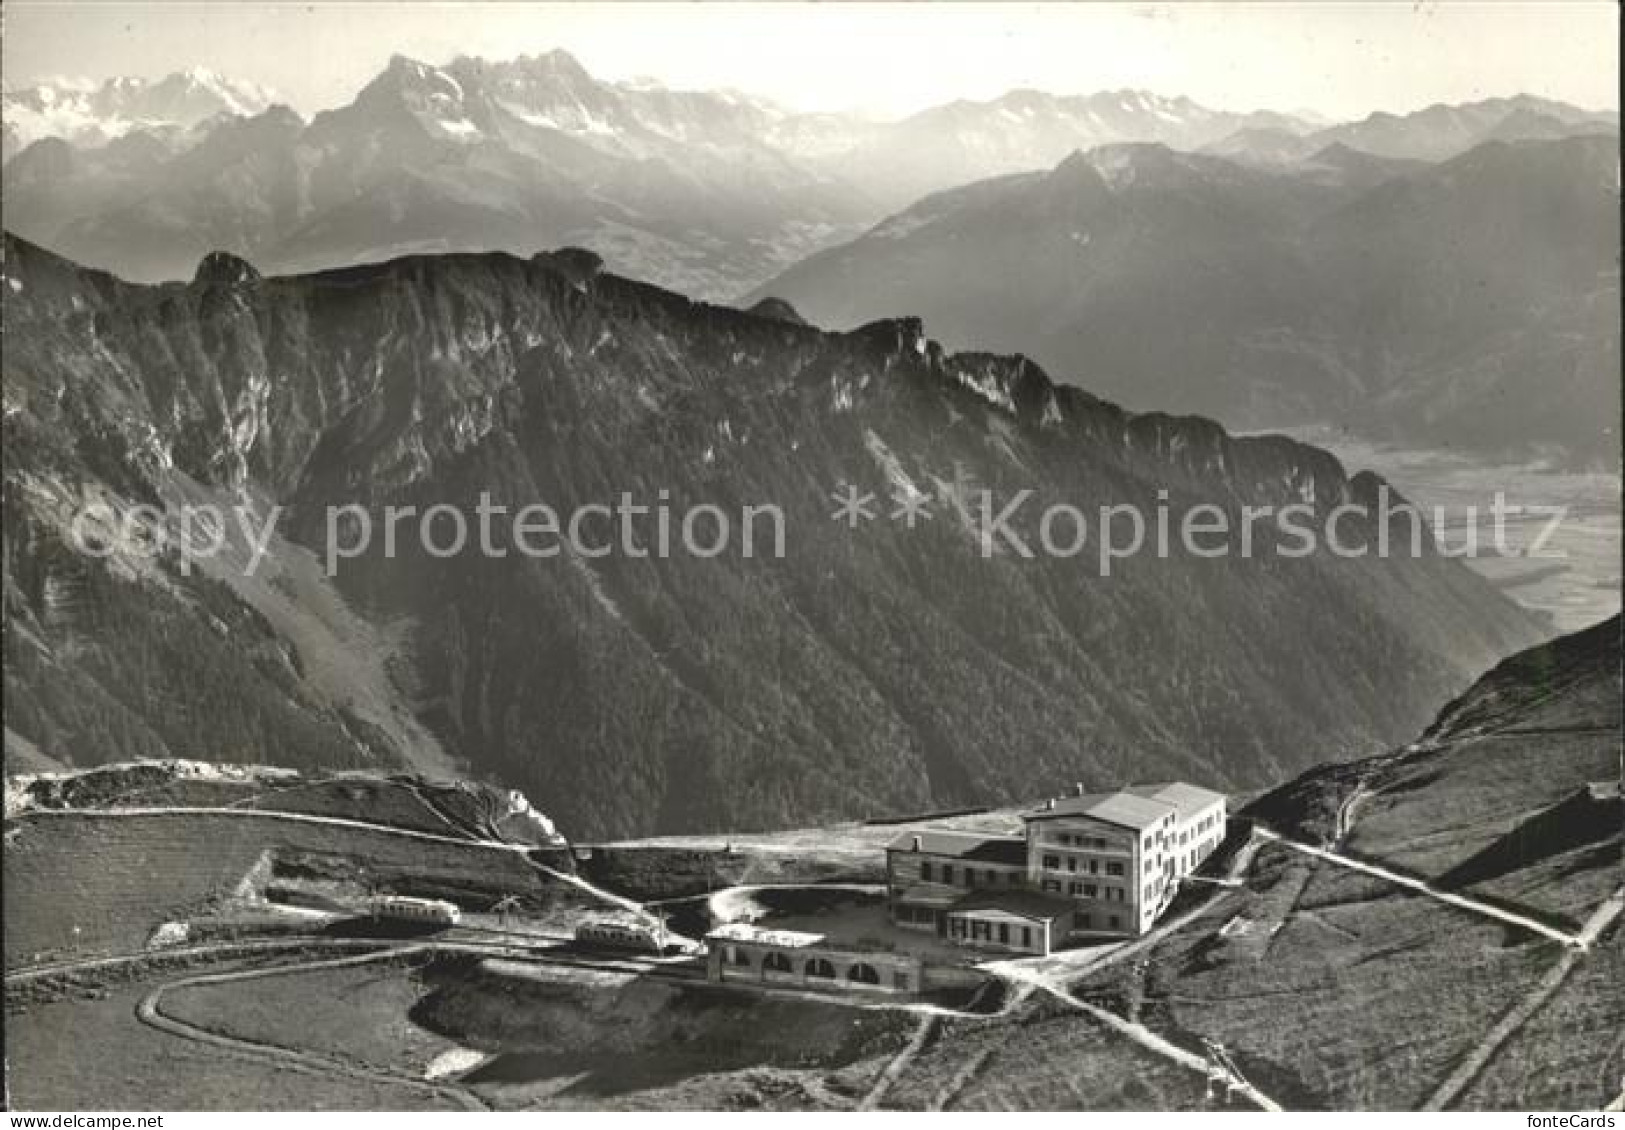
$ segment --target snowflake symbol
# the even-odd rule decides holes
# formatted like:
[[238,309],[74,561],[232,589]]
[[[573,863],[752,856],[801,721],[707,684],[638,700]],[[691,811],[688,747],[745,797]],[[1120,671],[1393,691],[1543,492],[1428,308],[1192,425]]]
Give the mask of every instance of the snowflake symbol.
[[845,521],[851,529],[856,529],[861,521],[872,520],[875,516],[872,506],[876,499],[872,493],[864,492],[854,485],[844,483],[841,489],[831,493],[830,497],[837,503],[837,507],[831,518],[835,521]]
[[916,490],[901,490],[893,491],[892,498],[896,505],[889,514],[893,521],[901,520],[910,531],[915,528],[917,522],[931,519],[927,496]]

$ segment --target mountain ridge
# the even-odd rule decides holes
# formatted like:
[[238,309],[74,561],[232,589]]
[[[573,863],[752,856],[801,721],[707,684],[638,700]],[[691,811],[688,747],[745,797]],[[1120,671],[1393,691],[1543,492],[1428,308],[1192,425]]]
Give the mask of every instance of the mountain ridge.
[[[605,272],[589,252],[412,257],[302,276],[261,278],[236,259],[213,258],[192,284],[132,285],[86,270],[13,238],[5,258],[8,343],[5,422],[7,487],[8,725],[47,755],[72,763],[173,755],[359,768],[413,764],[510,781],[580,836],[774,825],[1027,795],[1031,780],[1160,774],[1260,784],[1296,762],[1381,747],[1477,667],[1543,629],[1458,563],[1440,558],[1284,560],[1265,553],[1278,536],[1262,528],[1257,557],[1125,557],[1106,579],[1076,560],[982,551],[982,531],[957,482],[1002,500],[1037,492],[1012,528],[1036,546],[1038,504],[1178,506],[1304,501],[1317,513],[1372,497],[1382,482],[1296,440],[1231,437],[1209,420],[1126,413],[1016,357],[947,353],[912,318],[881,320],[842,335],[701,302]],[[683,506],[775,503],[787,515],[783,558],[436,558],[414,544],[319,575],[328,507],[525,505],[545,499],[562,514],[626,493]],[[122,550],[103,563],[73,551],[63,523],[89,498],[162,503],[246,498],[287,508],[259,579],[218,561],[202,580]],[[910,489],[927,497],[935,517],[913,531],[882,521],[847,533],[829,520],[843,480],[882,496]],[[1314,643],[1283,625],[1321,620]],[[231,626],[229,652],[210,621]]]
[[1306,419],[1331,420],[1354,430],[1468,447],[1550,454],[1577,463],[1606,462],[1615,448],[1617,330],[1607,296],[1617,293],[1617,210],[1613,173],[1618,140],[1610,134],[1546,140],[1491,141],[1437,166],[1363,155],[1337,142],[1308,156],[1304,174],[1151,145],[1110,146],[1073,154],[1047,172],[1011,175],[935,194],[881,222],[858,239],[816,254],[743,298],[781,297],[817,323],[839,329],[880,309],[921,314],[952,347],[1020,348],[1133,407],[1177,403],[1245,429],[1287,426]]
[[[504,61],[461,55],[439,66],[396,54],[348,103],[319,110],[307,122],[267,94],[212,75],[106,83],[126,101],[174,85],[179,90],[143,109],[166,117],[96,116],[99,94],[42,88],[9,93],[5,184],[10,228],[69,256],[146,281],[183,278],[200,256],[222,246],[276,271],[304,271],[418,251],[507,250],[521,255],[563,244],[589,245],[619,271],[708,299],[734,297],[924,195],[994,176],[1049,167],[1074,150],[1107,144],[1158,143],[1280,165],[1279,156],[1238,135],[1284,136],[1290,149],[1324,147],[1346,136],[1292,115],[1263,110],[1239,114],[1134,89],[1065,96],[1023,89],[982,101],[961,100],[888,122],[844,114],[793,112],[746,93],[673,90],[657,84],[599,80],[564,50]],[[1608,118],[1522,96],[1447,108],[1460,147],[1492,135],[1562,134]],[[263,142],[253,154],[223,152],[209,140],[274,111],[274,122],[254,127]],[[1433,129],[1436,108],[1383,123],[1381,136]],[[52,107],[78,107],[53,127]]]

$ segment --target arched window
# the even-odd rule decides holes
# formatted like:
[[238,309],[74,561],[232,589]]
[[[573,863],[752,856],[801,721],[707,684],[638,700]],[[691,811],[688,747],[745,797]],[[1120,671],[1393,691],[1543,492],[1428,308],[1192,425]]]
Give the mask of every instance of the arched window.
[[858,963],[851,966],[848,972],[848,978],[851,982],[875,985],[879,985],[880,979],[878,972],[873,966],[866,963]]
[[789,958],[784,954],[776,952],[770,952],[763,958],[762,967],[764,971],[789,973],[793,970]]
[[742,948],[738,947],[730,947],[730,955],[732,964],[742,967],[749,967],[751,963],[749,953]]
[[806,963],[805,970],[806,975],[810,977],[833,980],[836,976],[836,969],[829,960],[822,958],[813,958]]

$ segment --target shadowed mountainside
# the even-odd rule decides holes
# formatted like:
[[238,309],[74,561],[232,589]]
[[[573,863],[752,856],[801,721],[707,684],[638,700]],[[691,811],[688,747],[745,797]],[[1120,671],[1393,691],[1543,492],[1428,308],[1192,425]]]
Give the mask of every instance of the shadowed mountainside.
[[[1238,524],[1241,506],[1304,503],[1321,518],[1343,502],[1373,503],[1380,481],[1287,438],[1234,439],[1206,419],[1130,414],[1048,377],[1025,358],[944,353],[913,320],[879,322],[844,335],[704,304],[602,272],[587,252],[414,258],[306,276],[267,279],[231,256],[210,256],[190,285],[132,286],[8,237],[5,266],[6,686],[9,730],[47,756],[78,765],[161,755],[327,767],[398,766],[503,780],[531,795],[573,836],[780,826],[1028,797],[1037,781],[1188,776],[1228,788],[1258,787],[1325,756],[1354,756],[1401,741],[1474,671],[1541,635],[1537,624],[1454,560],[1277,556],[1284,533],[1261,525],[1251,557],[1135,556],[1100,577],[1093,557],[983,555],[976,492],[1036,492],[1012,524],[1033,545],[1046,504],[1184,509],[1211,502]],[[377,546],[325,577],[318,559],[329,505],[457,506],[614,503],[623,491],[648,504],[782,507],[785,557],[699,556],[429,554],[413,536],[388,559]],[[192,575],[104,529],[95,555],[74,549],[68,524],[93,499],[127,508],[248,500],[262,517],[285,505],[269,554],[251,577],[240,541]],[[840,484],[926,498],[933,516],[913,530],[881,517],[850,530],[829,520]]]

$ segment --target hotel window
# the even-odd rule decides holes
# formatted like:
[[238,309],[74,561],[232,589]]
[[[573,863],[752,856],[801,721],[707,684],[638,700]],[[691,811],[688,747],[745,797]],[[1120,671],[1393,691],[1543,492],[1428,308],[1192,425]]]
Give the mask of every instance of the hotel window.
[[1061,884],[1058,880],[1044,880],[1042,886],[1045,891],[1059,893],[1062,889]]
[[1120,929],[1120,921],[1119,917],[1114,915],[1109,918],[1109,925],[1111,929]]
[[1059,857],[1055,855],[1045,855],[1043,858],[1043,866],[1047,869],[1058,869],[1060,865]]
[[1089,872],[1092,874],[1099,874],[1099,861],[1094,859],[1089,859]]
[[1069,893],[1074,896],[1081,896],[1083,891],[1084,885],[1078,882],[1072,882],[1069,886]]
[[952,865],[944,864],[943,868],[942,883],[951,885],[954,881],[954,870]]
[[1068,871],[1073,872],[1077,871],[1077,859],[1074,857],[1068,857],[1066,861],[1066,867]]
[[1022,930],[1022,946],[1025,948],[1030,948],[1032,943],[1031,938],[1031,928],[1023,925]]
[[1083,884],[1083,891],[1084,897],[1092,898],[1097,897],[1098,892],[1098,888],[1096,884]]
[[1113,876],[1120,876],[1124,875],[1124,865],[1120,862],[1108,862],[1106,866],[1106,874]]
[[932,864],[928,861],[923,861],[920,867],[920,876],[922,881],[929,882],[932,878]]
[[1001,922],[998,926],[998,941],[1002,944],[1008,944],[1009,940],[1009,925]]

